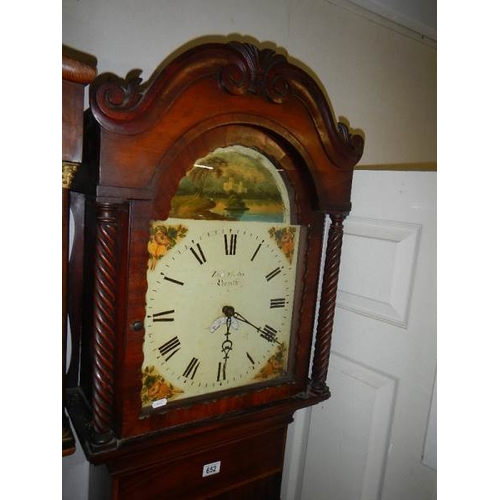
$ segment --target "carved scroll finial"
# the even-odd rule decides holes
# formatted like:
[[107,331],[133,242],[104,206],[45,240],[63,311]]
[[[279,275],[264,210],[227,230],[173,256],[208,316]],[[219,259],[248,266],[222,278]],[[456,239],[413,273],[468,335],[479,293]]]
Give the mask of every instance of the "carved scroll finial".
[[[186,51],[164,67],[149,81],[143,85],[138,70],[131,71],[125,79],[109,74],[104,74],[94,80],[90,89],[90,102],[92,111],[98,122],[108,130],[121,134],[138,134],[154,126],[185,93],[197,88],[202,92],[209,86],[216,85],[221,92],[233,96],[243,96],[250,93],[265,99],[271,106],[260,109],[260,115],[274,120],[281,119],[282,112],[277,118],[273,104],[282,104],[287,112],[290,105],[292,113],[308,114],[312,121],[327,154],[333,163],[349,169],[360,160],[363,149],[364,139],[357,135],[351,136],[343,125],[337,123],[320,86],[308,72],[288,61],[286,57],[269,48],[261,49],[249,43],[230,42],[226,44],[216,43],[203,44]],[[237,101],[222,94],[220,98],[220,111],[235,113],[242,109],[247,110],[245,106],[240,108]],[[186,106],[195,105],[192,100]]]
[[118,110],[122,113],[132,109],[136,104],[140,102],[143,97],[140,87],[142,82],[139,71],[132,71],[124,78],[119,78],[109,75],[107,79],[100,82],[97,78],[95,82],[99,84],[95,97],[100,107],[109,110]]
[[347,125],[341,122],[337,122],[337,127],[339,134],[343,142],[357,155],[361,157],[364,147],[364,139],[359,135],[351,133]]
[[250,44],[232,42],[227,45],[237,57],[228,57],[225,65],[221,67],[219,77],[219,85],[226,91],[234,95],[241,95],[247,92],[251,92],[274,103],[282,104],[293,98],[298,98],[305,106],[316,124],[325,144],[325,148],[332,159],[336,156],[329,141],[340,140],[348,156],[353,157],[349,161],[356,163],[362,155],[364,144],[362,136],[351,134],[348,127],[339,121],[335,126],[332,115],[321,90],[311,76],[295,65],[288,62],[286,57],[270,49],[261,50]]
[[235,95],[251,92],[277,103],[282,103],[289,96],[289,86],[285,71],[288,64],[285,57],[270,49],[260,50],[252,44],[234,42],[228,44],[239,57],[233,59],[226,65],[221,68],[219,79],[220,84],[226,91]]

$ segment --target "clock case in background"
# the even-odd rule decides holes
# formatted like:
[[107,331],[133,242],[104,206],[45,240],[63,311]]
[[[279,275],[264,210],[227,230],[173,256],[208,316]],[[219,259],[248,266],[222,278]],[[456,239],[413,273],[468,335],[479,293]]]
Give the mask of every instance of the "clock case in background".
[[[108,74],[99,75],[90,87],[90,107],[86,119],[83,167],[78,171],[72,186],[71,207],[75,222],[74,250],[70,267],[71,282],[69,314],[74,348],[67,380],[67,407],[84,451],[92,464],[106,464],[113,498],[230,498],[279,498],[286,430],[296,410],[317,403],[331,396],[326,381],[330,351],[342,236],[342,222],[349,212],[353,168],[362,155],[363,139],[335,120],[325,95],[309,74],[272,49],[260,49],[253,45],[233,42],[201,44],[166,62],[145,85],[134,71],[124,79]],[[143,415],[141,404],[147,250],[150,220],[166,219],[179,183],[193,163],[214,150],[236,144],[258,150],[277,167],[288,189],[293,224],[300,224],[306,233],[298,267],[289,373],[286,380],[202,396]],[[219,474],[202,478],[202,466],[221,460]],[[324,276],[320,272],[323,242],[326,241]],[[332,224],[324,224],[328,215]]]
[[70,189],[74,175],[80,166],[82,161],[84,114],[84,95],[86,86],[95,78],[97,61],[90,55],[62,46],[62,212],[62,333],[62,455],[67,456],[75,452],[75,440],[67,416],[65,406],[66,353],[67,349],[68,295],[68,263],[70,251],[69,238],[69,215]]

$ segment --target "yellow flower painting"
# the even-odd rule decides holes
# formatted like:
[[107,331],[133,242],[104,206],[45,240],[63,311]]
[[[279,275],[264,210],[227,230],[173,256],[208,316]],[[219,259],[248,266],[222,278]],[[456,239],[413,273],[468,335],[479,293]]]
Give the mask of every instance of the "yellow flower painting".
[[150,236],[147,247],[148,251],[148,269],[154,270],[158,261],[172,248],[176,245],[178,241],[186,236],[187,232],[187,228],[181,225],[172,226],[170,225],[164,225],[160,222],[152,221],[150,227]]
[[259,372],[255,375],[254,380],[264,380],[278,377],[286,374],[285,359],[286,348],[284,344],[279,344],[277,348],[275,353],[271,356],[267,362]]
[[143,406],[147,406],[158,400],[165,399],[170,400],[175,399],[175,397],[184,392],[167,381],[159,374],[154,366],[148,366],[143,370],[142,377],[142,385],[141,398]]

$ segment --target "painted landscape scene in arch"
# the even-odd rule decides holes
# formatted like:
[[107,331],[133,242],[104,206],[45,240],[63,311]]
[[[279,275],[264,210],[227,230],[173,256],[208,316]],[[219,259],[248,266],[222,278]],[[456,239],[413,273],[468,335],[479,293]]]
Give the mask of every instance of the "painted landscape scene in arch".
[[288,222],[288,199],[283,181],[275,168],[268,159],[256,150],[236,145],[218,149],[203,158],[197,160],[181,181],[171,206],[170,217],[209,220],[237,220],[275,222]]

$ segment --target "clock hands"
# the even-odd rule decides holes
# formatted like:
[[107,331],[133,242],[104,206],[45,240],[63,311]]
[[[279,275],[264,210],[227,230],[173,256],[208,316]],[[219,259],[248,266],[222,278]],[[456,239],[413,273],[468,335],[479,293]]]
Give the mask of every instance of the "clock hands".
[[221,326],[226,323],[228,331],[226,333],[226,337],[230,334],[229,327],[236,329],[239,329],[239,322],[245,323],[257,330],[263,338],[271,342],[276,343],[281,345],[281,343],[277,341],[276,335],[278,332],[273,328],[268,325],[266,325],[262,328],[255,325],[248,320],[242,315],[234,310],[234,307],[230,306],[225,306],[221,309],[224,315],[216,319],[209,328],[211,334]]
[[256,326],[249,321],[245,318],[239,313],[235,311],[234,310],[233,316],[238,319],[238,320],[251,326],[257,330],[258,331],[260,331],[260,328]]
[[282,345],[277,339],[277,330],[276,330],[268,325],[266,325],[263,327],[259,327],[255,325],[233,309],[233,316],[240,321],[247,324],[255,329],[259,332],[261,337],[268,341],[272,343],[277,343],[275,344]]
[[223,361],[219,363],[218,372],[218,380],[226,380],[226,367],[230,352],[232,349],[233,342],[229,338],[231,333],[230,328],[232,327],[237,329],[239,325],[236,319],[233,318],[234,310],[233,306],[224,306],[222,310],[224,315],[213,322],[210,328],[211,334],[223,324],[226,323],[226,329],[225,338],[221,345],[221,350],[224,354]]
[[229,338],[230,334],[231,318],[227,316],[226,321],[226,328],[225,339],[221,345],[221,350],[224,354],[223,359],[223,363],[219,365],[219,373],[218,375],[219,379],[226,380],[226,368],[227,362],[229,358],[229,354],[232,349],[233,342]]
[[226,368],[228,359],[233,348],[233,343],[230,339],[231,332],[231,328],[238,329],[239,327],[239,322],[245,323],[253,328],[259,333],[262,338],[271,343],[282,345],[277,338],[278,331],[266,324],[264,327],[259,327],[248,320],[242,315],[234,310],[234,307],[227,305],[222,308],[222,313],[225,315],[216,319],[209,328],[209,330],[212,334],[224,324],[226,325],[226,331],[224,335],[224,339],[221,345],[221,351],[223,354],[223,361],[219,363],[217,381],[226,380]]
[[221,345],[222,351],[224,354],[224,360],[226,364],[228,357],[229,359],[229,354],[232,349],[232,344],[233,344],[231,340],[229,340],[231,323],[231,317],[227,315],[226,320],[226,328],[225,339]]

